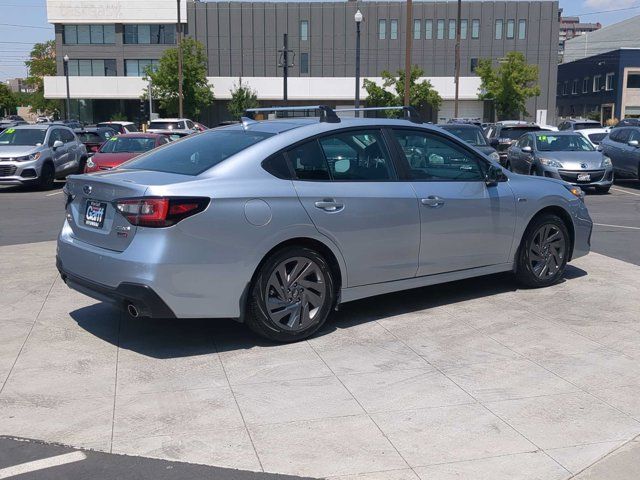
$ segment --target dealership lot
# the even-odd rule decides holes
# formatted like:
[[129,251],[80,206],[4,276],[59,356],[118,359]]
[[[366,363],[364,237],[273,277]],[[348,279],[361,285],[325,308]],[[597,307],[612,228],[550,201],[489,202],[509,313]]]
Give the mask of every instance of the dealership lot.
[[542,291],[517,289],[507,274],[410,291],[347,304],[321,332],[308,341],[289,345],[271,345],[259,339],[231,320],[135,320],[66,288],[54,269],[55,236],[61,217],[63,200],[60,191],[36,192],[10,188],[0,190],[0,273],[5,281],[0,303],[0,434],[41,440],[118,454],[136,455],[235,469],[323,478],[396,479],[566,479],[640,434],[640,184],[622,181],[607,195],[588,195],[586,200],[595,223],[592,254],[571,264],[565,282]]

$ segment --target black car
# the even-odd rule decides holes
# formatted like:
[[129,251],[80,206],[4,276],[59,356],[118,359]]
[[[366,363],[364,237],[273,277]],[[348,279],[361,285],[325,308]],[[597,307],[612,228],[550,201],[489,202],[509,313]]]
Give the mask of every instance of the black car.
[[477,125],[470,123],[449,123],[439,126],[444,130],[472,145],[493,160],[499,162],[499,156],[495,148],[489,145],[482,129]]
[[625,127],[629,126],[638,127],[640,126],[640,118],[625,118],[621,120],[613,127],[611,128]]
[[604,154],[611,159],[616,177],[623,178],[640,179],[640,127],[624,127],[612,129],[608,136],[603,139],[599,146]]
[[500,163],[502,166],[506,166],[507,155],[507,151],[510,146],[523,135],[530,132],[543,130],[540,126],[534,123],[530,123],[517,121],[503,121],[495,123],[488,128],[486,132],[486,136],[491,146],[496,149],[499,155]]
[[100,148],[103,143],[116,134],[116,133],[112,128],[106,127],[85,127],[87,128],[74,129],[74,131],[79,140],[86,146],[87,152],[90,155],[96,153]]

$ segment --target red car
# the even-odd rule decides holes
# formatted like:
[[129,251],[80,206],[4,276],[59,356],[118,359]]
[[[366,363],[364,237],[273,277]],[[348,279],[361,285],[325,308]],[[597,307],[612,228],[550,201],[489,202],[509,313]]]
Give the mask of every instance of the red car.
[[104,143],[97,153],[86,161],[85,173],[88,173],[112,169],[130,159],[164,144],[169,143],[169,139],[165,135],[149,133],[133,133],[129,134],[123,134],[114,136]]

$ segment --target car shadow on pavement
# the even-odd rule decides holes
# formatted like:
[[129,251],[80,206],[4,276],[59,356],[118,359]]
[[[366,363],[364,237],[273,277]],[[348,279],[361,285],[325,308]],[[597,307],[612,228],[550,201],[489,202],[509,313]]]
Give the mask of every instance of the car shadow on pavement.
[[[70,315],[82,329],[112,344],[149,357],[161,359],[190,357],[228,351],[248,349],[254,347],[273,347],[281,345],[258,337],[241,324],[231,319],[166,319],[132,318],[115,307],[99,303],[72,311]],[[428,309],[519,290],[511,273],[504,273],[387,294],[348,303],[340,307],[315,336],[327,335],[334,331],[385,318],[424,310],[428,315]],[[562,283],[587,275],[583,270],[568,264]]]

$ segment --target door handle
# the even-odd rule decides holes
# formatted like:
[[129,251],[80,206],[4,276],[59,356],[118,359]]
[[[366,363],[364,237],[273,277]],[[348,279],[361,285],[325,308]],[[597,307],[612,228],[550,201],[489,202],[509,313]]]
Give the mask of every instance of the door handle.
[[323,199],[325,200],[315,202],[315,207],[322,210],[329,212],[338,212],[344,208],[344,204],[337,202],[333,199]]
[[420,200],[422,205],[428,206],[434,208],[440,207],[444,205],[445,203],[444,199],[440,198],[441,197],[431,195],[426,198],[423,198]]

